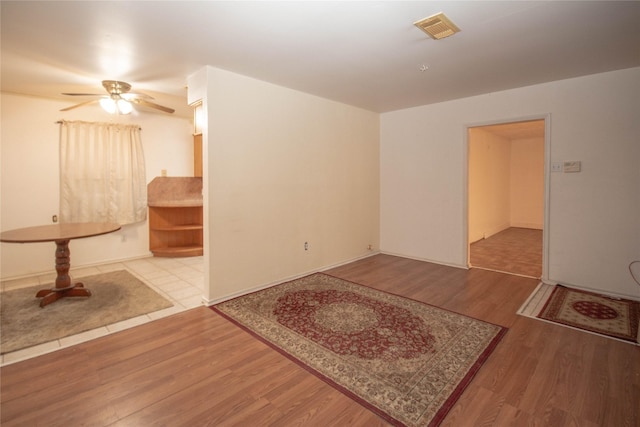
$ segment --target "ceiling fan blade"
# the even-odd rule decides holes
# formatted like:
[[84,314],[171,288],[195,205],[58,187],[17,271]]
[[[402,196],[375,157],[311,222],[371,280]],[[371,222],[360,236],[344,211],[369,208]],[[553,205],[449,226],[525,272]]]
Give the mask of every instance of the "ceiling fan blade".
[[148,101],[154,99],[152,96],[143,93],[135,92],[130,92],[131,86],[129,83],[115,80],[103,80],[102,84],[109,95],[90,93],[63,93],[63,95],[74,96],[96,96],[101,98],[99,99],[87,101],[73,106],[62,109],[61,111],[66,111],[99,102],[103,98],[107,98],[111,97],[115,101],[121,98],[135,104],[159,110],[171,114],[175,112],[174,109],[167,107]]
[[136,104],[156,109],[163,111],[170,114],[175,112],[175,110],[167,107],[141,99],[137,98],[135,98],[130,101]]
[[104,94],[86,93],[62,93],[62,95],[73,96],[103,96]]
[[84,102],[65,108],[64,108],[59,111],[67,111],[84,106],[100,102],[98,101],[100,100],[92,100]]
[[128,93],[124,93],[120,95],[122,98],[133,102],[134,98],[149,99],[155,99],[151,96],[143,93],[135,92],[130,92]]

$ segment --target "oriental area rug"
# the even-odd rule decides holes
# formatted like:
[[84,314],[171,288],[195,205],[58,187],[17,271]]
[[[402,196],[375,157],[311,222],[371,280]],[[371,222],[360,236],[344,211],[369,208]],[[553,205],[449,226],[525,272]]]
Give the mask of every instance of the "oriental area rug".
[[518,313],[526,316],[535,318],[635,344],[640,344],[639,328],[640,318],[640,301],[609,297],[591,292],[555,285],[540,284]]
[[505,328],[402,297],[370,288],[320,273],[308,276],[230,300],[210,307],[215,311],[272,347],[390,423],[399,426],[438,426],[506,332]]
[[81,278],[73,282],[82,282],[92,295],[88,297],[67,297],[56,301],[42,308],[39,305],[40,299],[35,297],[38,290],[55,287],[54,283],[7,291],[0,294],[1,317],[0,326],[0,350],[3,354],[51,341],[173,306],[173,304],[126,270],[120,270]]

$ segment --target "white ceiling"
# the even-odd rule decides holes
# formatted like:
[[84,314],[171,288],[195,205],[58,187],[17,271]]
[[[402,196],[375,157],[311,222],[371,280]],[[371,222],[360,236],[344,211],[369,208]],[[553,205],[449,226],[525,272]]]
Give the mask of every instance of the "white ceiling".
[[[606,71],[640,66],[640,1],[589,1],[359,1],[235,2],[128,1],[44,2],[0,1],[1,25],[2,91],[69,100],[70,105],[83,99],[63,97],[60,92],[102,92],[100,80],[113,79],[130,82],[134,89],[153,95],[158,103],[177,109],[176,114],[191,115],[186,105],[186,78],[206,64],[373,111],[383,112]],[[451,37],[435,42],[414,26],[412,22],[442,11],[463,31]]]

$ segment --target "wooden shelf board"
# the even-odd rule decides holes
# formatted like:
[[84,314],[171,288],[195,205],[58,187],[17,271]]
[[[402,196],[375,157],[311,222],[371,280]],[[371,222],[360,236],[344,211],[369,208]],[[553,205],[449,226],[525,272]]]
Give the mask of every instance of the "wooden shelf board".
[[155,248],[151,250],[154,256],[165,257],[177,257],[198,256],[203,255],[203,250],[202,246],[181,246],[179,247],[169,247]]
[[198,230],[202,230],[204,226],[196,224],[191,224],[193,225],[173,225],[158,227],[152,227],[151,230],[154,231],[181,231]]

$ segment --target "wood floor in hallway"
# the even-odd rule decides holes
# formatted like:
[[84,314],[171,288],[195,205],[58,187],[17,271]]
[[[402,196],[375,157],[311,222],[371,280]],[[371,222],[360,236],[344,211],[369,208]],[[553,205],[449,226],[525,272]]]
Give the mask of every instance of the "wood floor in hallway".
[[511,227],[487,238],[470,244],[470,263],[472,267],[482,268],[532,277],[540,278],[542,274],[542,247],[543,243],[542,230]]

